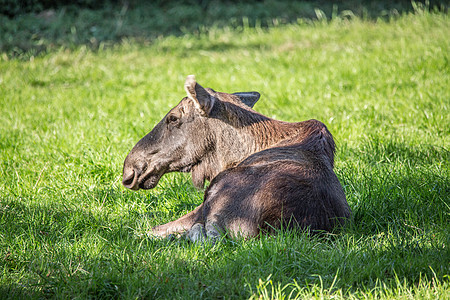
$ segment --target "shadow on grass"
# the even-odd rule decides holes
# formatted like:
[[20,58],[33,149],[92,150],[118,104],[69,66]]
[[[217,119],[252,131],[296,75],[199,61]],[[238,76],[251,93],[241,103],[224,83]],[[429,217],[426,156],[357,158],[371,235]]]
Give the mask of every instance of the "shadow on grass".
[[[265,28],[289,23],[306,22],[336,18],[346,19],[356,17],[372,20],[379,18],[390,18],[417,10],[434,8],[446,10],[448,4],[442,0],[430,1],[429,8],[417,0],[413,6],[410,1],[361,1],[357,0],[329,2],[317,0],[309,1],[249,1],[244,2],[212,1],[201,1],[210,5],[201,5],[194,1],[178,1],[125,1],[118,5],[109,5],[93,10],[75,6],[65,6],[54,9],[48,9],[39,13],[28,13],[10,18],[0,14],[0,28],[2,32],[0,39],[0,50],[11,57],[27,58],[45,51],[58,48],[62,46],[71,48],[83,45],[96,49],[122,42],[123,40],[132,39],[145,45],[160,37],[175,35],[207,33],[218,28],[229,28],[240,31],[244,28],[251,27]],[[230,46],[217,44],[208,50],[220,50]]]
[[[296,280],[301,287],[310,288],[321,286],[326,290],[332,286],[334,277],[338,274],[338,280],[334,288],[341,288],[348,292],[374,288],[377,281],[386,283],[385,288],[396,288],[396,278],[405,279],[408,287],[414,286],[424,274],[430,280],[435,272],[439,281],[449,268],[442,265],[442,258],[449,254],[440,244],[434,245],[429,235],[421,239],[417,233],[405,234],[405,230],[412,231],[395,220],[391,220],[403,227],[392,230],[391,224],[382,222],[375,228],[366,225],[347,228],[336,236],[315,237],[293,231],[281,232],[274,236],[265,236],[248,241],[224,241],[214,245],[195,245],[183,240],[169,241],[136,236],[131,228],[138,222],[139,215],[131,214],[98,217],[79,208],[20,205],[15,205],[11,200],[8,216],[2,218],[2,238],[11,241],[1,254],[4,259],[3,274],[20,277],[13,280],[18,284],[3,284],[0,291],[10,299],[53,297],[68,297],[83,296],[108,299],[125,297],[176,298],[185,295],[210,298],[227,295],[240,298],[249,296],[251,289],[255,292],[259,279],[264,280],[270,276],[272,281],[284,285]],[[374,211],[381,213],[376,207],[358,209],[361,217],[370,223]],[[15,237],[24,235],[24,241],[14,244]],[[23,214],[35,216],[33,220],[27,221]],[[398,217],[392,210],[391,217]],[[436,234],[442,234],[437,227]],[[22,245],[29,250],[21,250]]]

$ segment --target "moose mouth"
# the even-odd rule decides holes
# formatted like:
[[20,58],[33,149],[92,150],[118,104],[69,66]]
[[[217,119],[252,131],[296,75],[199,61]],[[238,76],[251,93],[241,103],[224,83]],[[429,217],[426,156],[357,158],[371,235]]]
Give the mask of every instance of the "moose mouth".
[[[126,172],[124,170],[123,180],[122,182],[125,187],[133,190],[137,190],[142,189],[146,190],[155,188],[164,173],[169,172],[173,172],[174,170],[169,170],[165,169],[159,170],[159,172],[154,170],[150,172],[139,175],[140,172],[133,170]],[[194,167],[198,165],[198,163],[192,163],[177,169],[176,171],[182,172],[186,173],[191,172]]]
[[124,173],[123,181],[122,182],[125,187],[130,189],[132,190],[147,189],[151,189],[155,187],[158,183],[164,172],[152,173],[148,173],[141,176],[135,174],[138,173],[134,170],[130,171],[132,172]]
[[[164,171],[165,172],[161,172],[158,174],[151,174],[145,175],[141,180],[141,178],[138,180],[139,184],[138,183],[138,188],[143,189],[151,189],[155,187],[157,185],[163,174],[167,173]],[[196,167],[199,163],[192,163],[177,170],[175,170],[184,173],[188,173],[192,171],[192,168]],[[170,170],[169,170],[166,172],[174,172]]]
[[142,180],[138,180],[140,181],[138,187],[145,190],[152,189],[157,185],[161,177],[160,175],[149,175],[151,176],[147,176]]

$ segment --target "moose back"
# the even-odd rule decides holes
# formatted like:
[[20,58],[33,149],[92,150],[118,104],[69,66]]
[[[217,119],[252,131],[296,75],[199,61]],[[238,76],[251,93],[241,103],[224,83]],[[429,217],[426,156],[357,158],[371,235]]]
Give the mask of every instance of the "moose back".
[[153,129],[137,143],[125,159],[123,170],[123,186],[133,190],[154,188],[166,172],[191,172],[194,185],[201,188],[206,181],[211,181],[201,205],[177,220],[153,228],[150,234],[163,237],[172,234],[185,232],[192,241],[202,241],[206,239],[215,239],[225,233],[232,236],[254,237],[262,230],[269,231],[282,227],[299,227],[314,231],[329,231],[345,222],[349,217],[351,212],[341,185],[333,170],[335,146],[333,137],[324,124],[316,120],[291,123],[274,120],[251,109],[260,96],[258,92],[249,92],[229,94],[202,87],[196,81],[194,75],[189,75],[184,86],[187,94]]

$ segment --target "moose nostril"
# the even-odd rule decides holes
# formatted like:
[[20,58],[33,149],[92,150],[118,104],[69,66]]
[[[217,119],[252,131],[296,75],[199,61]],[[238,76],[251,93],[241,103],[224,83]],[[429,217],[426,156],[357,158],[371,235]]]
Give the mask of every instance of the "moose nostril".
[[124,173],[123,177],[123,181],[122,182],[125,187],[129,188],[133,188],[133,184],[135,181],[135,171],[133,170],[131,170],[131,172],[127,174]]

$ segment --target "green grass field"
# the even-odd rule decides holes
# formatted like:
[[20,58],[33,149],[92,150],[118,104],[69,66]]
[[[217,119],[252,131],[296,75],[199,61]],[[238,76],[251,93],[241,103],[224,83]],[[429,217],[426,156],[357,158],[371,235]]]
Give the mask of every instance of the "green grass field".
[[[26,59],[12,59],[4,52],[0,61],[0,298],[125,298],[207,299],[220,298],[286,299],[290,298],[381,299],[450,299],[450,87],[449,83],[450,23],[448,14],[418,10],[389,20],[369,20],[337,18],[331,21],[301,22],[267,27],[212,28],[195,34],[161,37],[146,45],[132,40],[94,51],[86,46],[63,48]],[[200,245],[181,240],[154,240],[144,235],[151,227],[178,218],[202,202],[202,192],[194,189],[187,174],[167,174],[154,190],[134,192],[121,187],[122,164],[129,150],[185,95],[183,84],[187,74],[195,74],[201,85],[225,92],[257,90],[263,95],[254,109],[269,116],[286,121],[299,121],[313,118],[323,121],[334,135],[337,143],[336,170],[353,212],[351,223],[338,234],[311,238],[305,233],[285,232],[250,240],[225,240],[214,245]]]

